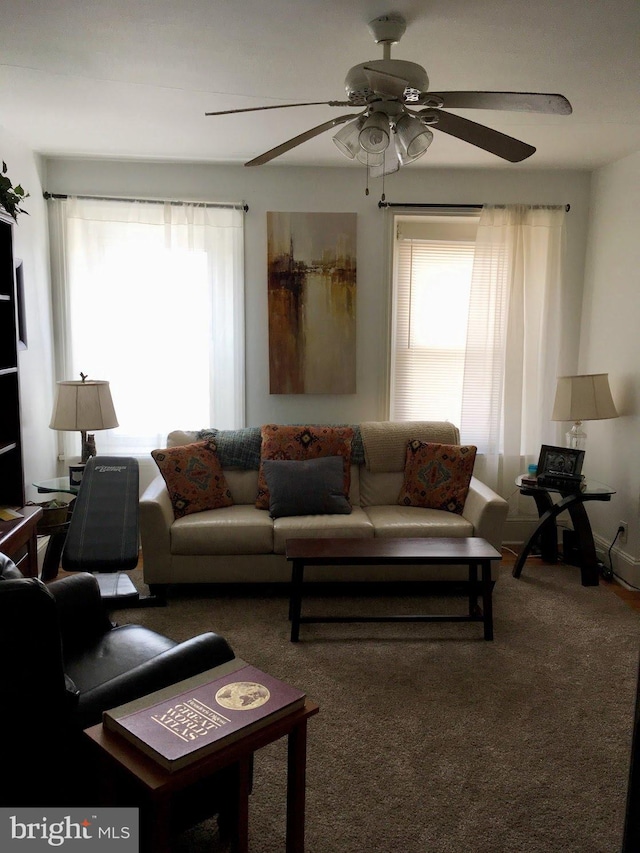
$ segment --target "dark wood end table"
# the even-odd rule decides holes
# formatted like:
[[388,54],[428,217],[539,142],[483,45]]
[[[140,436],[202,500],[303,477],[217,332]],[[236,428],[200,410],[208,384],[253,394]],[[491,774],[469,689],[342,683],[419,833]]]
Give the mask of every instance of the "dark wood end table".
[[[398,622],[402,621],[425,622],[482,622],[484,626],[484,640],[493,640],[491,561],[501,561],[501,554],[485,540],[477,537],[461,538],[430,537],[426,538],[326,538],[290,539],[285,542],[286,557],[292,564],[292,574],[289,613],[291,624],[291,642],[298,642],[300,623],[337,622]],[[404,564],[435,565],[467,565],[469,572],[469,606],[467,615],[423,615],[351,616],[302,616],[301,612],[305,566],[350,565],[399,565]],[[482,594],[482,609],[478,605],[478,587]],[[481,570],[481,580],[478,584],[478,566]]]
[[42,508],[37,506],[26,506],[19,509],[20,518],[6,521],[0,521],[0,552],[6,555],[14,562],[25,577],[38,577],[37,534],[37,524],[43,513]]
[[149,808],[149,836],[145,838],[146,848],[154,853],[171,853],[172,800],[175,794],[186,790],[227,767],[236,766],[238,773],[236,799],[234,845],[235,853],[248,853],[248,826],[252,757],[254,752],[286,735],[288,741],[286,853],[304,853],[307,721],[319,711],[319,705],[307,699],[304,706],[218,751],[174,772],[169,772],[160,765],[117,734],[105,729],[102,724],[86,729],[84,733],[89,739],[103,768],[103,780],[107,793],[108,805],[117,804],[117,778],[122,773],[135,784],[142,798],[142,806]]
[[[597,586],[599,582],[599,566],[591,527],[584,503],[590,501],[610,501],[615,491],[608,486],[589,479],[584,479],[581,490],[569,491],[522,481],[525,474],[515,478],[521,494],[532,497],[536,504],[539,518],[538,523],[519,555],[512,571],[513,578],[519,578],[527,558],[535,542],[539,539],[542,558],[547,562],[555,563],[557,559],[557,536],[556,519],[564,511],[568,512],[572,522],[577,541],[577,546],[580,557],[581,583],[585,586]],[[559,500],[553,500],[553,494],[561,496]]]

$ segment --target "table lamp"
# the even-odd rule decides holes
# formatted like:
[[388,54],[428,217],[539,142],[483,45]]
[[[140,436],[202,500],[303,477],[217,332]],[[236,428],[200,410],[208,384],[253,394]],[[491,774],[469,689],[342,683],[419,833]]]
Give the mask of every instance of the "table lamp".
[[[81,373],[81,381],[57,381],[57,394],[49,427],[57,430],[80,431],[82,446],[81,465],[70,467],[70,479],[73,485],[79,485],[82,469],[91,455],[95,455],[95,447],[92,434],[87,440],[87,432],[118,427],[118,423],[113,404],[108,381],[100,380],[88,380],[86,375]],[[80,471],[76,470],[80,466]]]
[[598,374],[575,375],[558,377],[555,400],[551,420],[556,421],[574,421],[573,426],[566,434],[567,447],[578,449],[585,449],[587,435],[582,428],[582,421],[615,418],[618,414],[612,398],[608,380],[608,374]]

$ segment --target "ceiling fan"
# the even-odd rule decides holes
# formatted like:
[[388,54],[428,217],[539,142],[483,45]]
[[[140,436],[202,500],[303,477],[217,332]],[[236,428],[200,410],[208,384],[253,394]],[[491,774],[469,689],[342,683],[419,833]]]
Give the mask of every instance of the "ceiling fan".
[[472,91],[428,92],[429,82],[425,69],[416,63],[390,58],[390,46],[398,42],[406,30],[406,21],[398,14],[389,14],[374,19],[368,25],[375,42],[383,44],[383,58],[359,64],[350,69],[345,80],[347,100],[273,105],[204,113],[213,116],[312,105],[363,108],[361,112],[351,112],[325,122],[302,133],[247,162],[246,166],[262,165],[326,131],[341,125],[345,125],[332,139],[342,153],[367,165],[373,177],[388,174],[417,159],[425,153],[433,138],[432,128],[458,138],[510,162],[521,162],[537,150],[527,143],[447,111],[451,109],[481,109],[569,115],[572,111],[571,103],[561,94]]

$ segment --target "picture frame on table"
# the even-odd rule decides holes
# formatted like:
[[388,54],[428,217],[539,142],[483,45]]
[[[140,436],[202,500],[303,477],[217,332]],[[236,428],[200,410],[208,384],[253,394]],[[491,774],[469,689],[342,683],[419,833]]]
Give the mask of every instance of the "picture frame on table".
[[554,477],[567,477],[581,479],[581,474],[585,451],[580,449],[547,445],[542,444],[538,461],[537,474],[538,478],[547,476]]

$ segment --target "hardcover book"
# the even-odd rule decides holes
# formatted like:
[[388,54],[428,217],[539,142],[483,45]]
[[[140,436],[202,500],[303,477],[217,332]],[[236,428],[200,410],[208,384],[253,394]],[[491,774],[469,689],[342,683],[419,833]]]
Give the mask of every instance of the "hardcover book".
[[303,706],[306,696],[302,691],[238,659],[133,702],[103,713],[103,727],[119,734],[171,772],[225,747],[236,740]]

